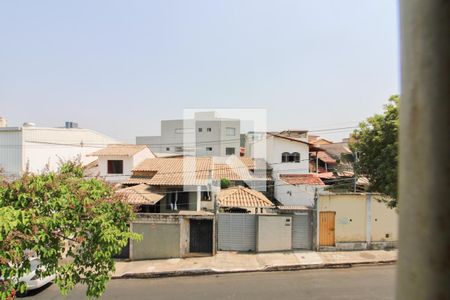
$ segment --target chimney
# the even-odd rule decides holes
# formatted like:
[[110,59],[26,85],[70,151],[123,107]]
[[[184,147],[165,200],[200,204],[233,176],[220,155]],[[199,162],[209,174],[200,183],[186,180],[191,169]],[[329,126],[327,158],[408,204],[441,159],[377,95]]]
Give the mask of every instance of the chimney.
[[78,128],[78,123],[73,122],[69,121],[66,121],[65,124],[65,128],[69,129],[72,128]]

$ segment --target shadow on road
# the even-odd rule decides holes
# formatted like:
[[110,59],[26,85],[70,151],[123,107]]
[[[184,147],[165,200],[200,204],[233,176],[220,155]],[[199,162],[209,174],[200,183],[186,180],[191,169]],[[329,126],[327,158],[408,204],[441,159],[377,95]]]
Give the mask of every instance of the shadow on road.
[[21,295],[17,295],[17,298],[25,298],[34,296],[44,291],[52,285],[52,282],[50,282],[45,285],[37,289],[28,291],[25,294]]

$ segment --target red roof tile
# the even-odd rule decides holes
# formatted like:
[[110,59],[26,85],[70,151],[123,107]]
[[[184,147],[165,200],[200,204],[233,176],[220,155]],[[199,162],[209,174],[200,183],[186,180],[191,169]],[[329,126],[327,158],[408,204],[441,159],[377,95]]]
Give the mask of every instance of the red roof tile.
[[320,178],[315,174],[282,174],[281,176],[280,174],[280,179],[291,185],[324,185],[324,184]]

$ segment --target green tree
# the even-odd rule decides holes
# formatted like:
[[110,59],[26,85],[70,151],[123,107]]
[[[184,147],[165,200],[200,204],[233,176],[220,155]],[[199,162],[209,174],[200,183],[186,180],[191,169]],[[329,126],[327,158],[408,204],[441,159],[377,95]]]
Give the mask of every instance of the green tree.
[[87,285],[87,296],[98,297],[104,292],[106,284],[114,270],[114,261],[112,256],[120,252],[130,239],[140,239],[139,235],[130,232],[128,225],[134,218],[133,208],[115,194],[112,186],[97,178],[83,178],[83,168],[77,163],[70,162],[63,164],[58,172],[48,172],[37,175],[27,173],[17,180],[11,181],[3,180],[0,184],[0,270],[3,280],[0,285],[0,299],[5,299],[15,291],[24,291],[24,284],[15,282],[14,278],[18,278],[30,271],[28,252],[39,256],[46,270],[41,272],[42,275],[56,274],[56,283],[63,295],[67,294],[76,284],[81,283]]
[[357,157],[355,164],[355,170],[358,174],[367,176],[370,182],[369,191],[378,192],[391,198],[388,202],[389,207],[396,207],[398,196],[397,186],[398,168],[398,139],[399,117],[399,96],[391,96],[387,105],[385,105],[383,114],[377,114],[369,118],[364,122],[360,123],[359,127],[354,133],[355,142],[350,146]]
[[222,189],[226,189],[226,188],[230,187],[231,183],[231,181],[229,179],[225,178],[221,178],[220,183]]

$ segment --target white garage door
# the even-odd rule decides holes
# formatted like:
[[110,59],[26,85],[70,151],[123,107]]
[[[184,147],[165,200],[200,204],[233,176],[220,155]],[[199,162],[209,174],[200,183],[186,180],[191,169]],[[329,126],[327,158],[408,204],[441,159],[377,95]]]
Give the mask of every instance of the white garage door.
[[308,212],[303,214],[299,214],[292,216],[293,221],[292,228],[292,245],[293,249],[312,249],[311,223],[310,218]]

